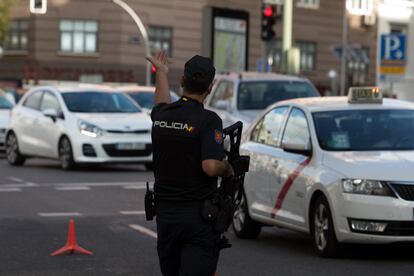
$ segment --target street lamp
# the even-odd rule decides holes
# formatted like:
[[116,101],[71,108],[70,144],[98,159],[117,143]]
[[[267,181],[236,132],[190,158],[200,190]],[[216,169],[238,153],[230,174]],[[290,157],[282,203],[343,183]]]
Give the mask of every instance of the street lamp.
[[[134,21],[138,28],[138,29],[142,36],[144,41],[146,52],[146,56],[151,56],[148,33],[142,21],[133,9],[126,3],[122,0],[112,0],[112,1],[126,11],[131,17]],[[148,61],[146,64],[146,84],[148,87],[151,83],[151,65]]]
[[[346,63],[347,59],[348,37],[348,28],[349,30],[348,21],[348,14],[359,15],[359,16],[364,15],[371,15],[373,11],[374,0],[345,0],[345,5],[343,17],[342,45],[341,61],[340,84],[340,95],[345,95],[346,79]],[[362,4],[365,3],[365,5]]]

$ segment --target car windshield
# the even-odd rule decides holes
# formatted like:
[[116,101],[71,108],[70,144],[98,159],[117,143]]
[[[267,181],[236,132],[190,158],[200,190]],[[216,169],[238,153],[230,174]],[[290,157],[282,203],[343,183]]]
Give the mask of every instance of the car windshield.
[[391,150],[414,150],[414,136],[411,134],[414,133],[414,110],[350,110],[348,111],[340,111],[318,112],[313,113],[314,122],[319,142],[322,149],[330,151],[368,151]]
[[[153,101],[154,99],[154,93],[152,92],[133,92],[128,94],[142,107],[148,109],[152,109],[154,105]],[[178,100],[180,98],[173,93],[170,93],[171,97],[171,101],[174,102]]]
[[9,102],[5,97],[1,96],[0,97],[0,109],[11,109],[13,107],[12,103]]
[[63,93],[62,95],[67,107],[71,112],[88,113],[129,113],[142,112],[133,101],[125,95],[121,93],[101,92],[69,92],[67,93]]
[[318,92],[314,88],[313,86],[306,82],[300,81],[255,81],[253,82],[241,82],[239,86],[237,104],[239,110],[261,110],[276,102],[295,98],[312,97],[319,96]]

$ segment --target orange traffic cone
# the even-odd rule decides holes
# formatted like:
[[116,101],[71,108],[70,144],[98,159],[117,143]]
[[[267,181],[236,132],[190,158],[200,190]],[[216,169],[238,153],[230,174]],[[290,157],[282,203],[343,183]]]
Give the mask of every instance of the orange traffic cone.
[[93,253],[81,247],[77,244],[75,230],[75,224],[73,219],[70,219],[69,225],[68,238],[67,242],[65,246],[52,253],[51,256],[56,256],[61,255],[67,253],[72,254],[76,252],[77,253],[88,255],[93,255]]

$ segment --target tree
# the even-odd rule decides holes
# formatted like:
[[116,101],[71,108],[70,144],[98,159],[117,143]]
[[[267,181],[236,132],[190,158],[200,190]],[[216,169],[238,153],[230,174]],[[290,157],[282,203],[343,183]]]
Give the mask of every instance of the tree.
[[8,32],[9,24],[9,13],[12,3],[13,5],[14,0],[0,0],[0,45],[2,45],[5,39]]

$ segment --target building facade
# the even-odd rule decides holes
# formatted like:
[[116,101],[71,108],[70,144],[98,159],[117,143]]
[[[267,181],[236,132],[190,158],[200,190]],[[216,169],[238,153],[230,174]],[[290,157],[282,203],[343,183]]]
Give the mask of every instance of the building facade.
[[[111,1],[101,0],[48,0],[48,12],[43,15],[30,14],[27,1],[20,0],[11,10],[12,19],[9,36],[4,46],[4,55],[0,62],[0,80],[7,84],[35,82],[42,80],[109,82],[126,82],[145,83],[146,66],[144,41],[131,17]],[[164,49],[171,57],[171,84],[178,88],[183,66],[186,60],[195,54],[204,54],[213,58],[218,71],[257,71],[263,54],[263,43],[260,37],[262,0],[126,0],[143,21],[149,33],[151,50]],[[340,72],[340,49],[342,38],[342,17],[345,7],[345,0],[295,0],[294,7],[293,44],[301,49],[301,75],[310,78],[322,92],[333,88],[335,79],[329,78],[328,72]],[[376,78],[377,24],[365,24],[360,16],[350,18],[349,22],[350,30],[348,40],[353,49],[348,61],[348,81],[350,85],[366,85],[375,84]],[[270,44],[269,56],[264,57],[271,65],[273,71],[280,71],[282,20],[277,20],[275,29],[276,37]]]
[[391,94],[400,99],[414,101],[414,94],[412,90],[414,83],[414,50],[414,1],[410,0],[401,1],[397,3],[390,1],[380,0],[378,7],[378,22],[379,29],[378,42],[379,46],[378,57],[378,84],[386,93]]

